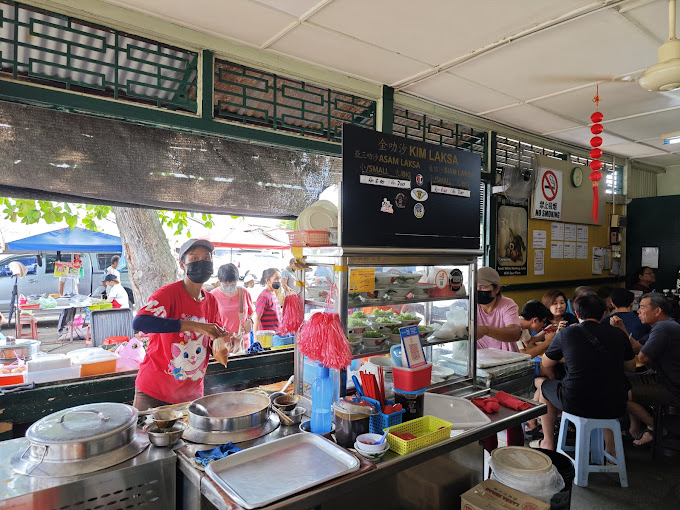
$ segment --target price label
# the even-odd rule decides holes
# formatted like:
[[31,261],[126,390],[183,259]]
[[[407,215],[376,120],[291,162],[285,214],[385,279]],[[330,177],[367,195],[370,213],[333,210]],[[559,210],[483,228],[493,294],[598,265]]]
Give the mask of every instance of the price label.
[[354,268],[350,270],[349,287],[349,292],[373,292],[375,289],[375,268]]
[[410,180],[406,180],[383,177],[370,176],[366,175],[360,175],[360,183],[394,188],[405,189],[410,189],[411,185]]
[[431,188],[431,192],[434,193],[444,194],[453,196],[457,196],[469,198],[471,194],[470,190],[461,189],[444,186],[432,184]]
[[427,363],[424,353],[419,333],[418,326],[409,326],[399,329],[402,346],[402,352],[406,359],[408,368],[417,368],[426,365]]

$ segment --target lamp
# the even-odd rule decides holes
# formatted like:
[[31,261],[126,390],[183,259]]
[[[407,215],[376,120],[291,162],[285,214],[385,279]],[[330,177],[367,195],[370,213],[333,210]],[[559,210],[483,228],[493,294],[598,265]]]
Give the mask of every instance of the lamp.
[[680,131],[676,131],[676,132],[669,133],[662,135],[664,142],[664,144],[673,144],[680,143]]

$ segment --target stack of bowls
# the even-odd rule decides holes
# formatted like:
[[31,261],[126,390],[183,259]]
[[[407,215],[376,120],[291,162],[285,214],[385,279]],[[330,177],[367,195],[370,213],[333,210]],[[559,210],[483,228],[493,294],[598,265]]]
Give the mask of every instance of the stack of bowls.
[[382,434],[374,434],[371,433],[367,434],[362,434],[358,436],[354,444],[354,449],[364,458],[375,461],[383,457],[389,448],[389,444],[386,440],[379,444],[374,444],[382,438]]

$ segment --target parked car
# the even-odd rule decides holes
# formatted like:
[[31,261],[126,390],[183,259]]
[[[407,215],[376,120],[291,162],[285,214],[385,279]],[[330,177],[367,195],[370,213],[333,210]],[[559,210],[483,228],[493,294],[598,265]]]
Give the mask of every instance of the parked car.
[[[40,256],[34,253],[18,254],[0,254],[0,310],[4,315],[8,314],[14,281],[8,264],[13,261],[21,262],[27,269],[27,275],[23,278],[18,279],[18,293],[27,296],[31,295],[56,294],[59,289],[59,279],[54,276],[54,267],[56,260],[56,252],[41,252]],[[78,290],[80,294],[86,295],[90,294],[101,285],[106,268],[110,265],[111,257],[118,253],[80,253],[83,264],[84,277],[79,280]],[[131,287],[128,272],[125,268],[121,273],[121,283],[129,295],[131,304],[133,301]],[[61,260],[65,262],[71,262],[71,254],[62,254]]]

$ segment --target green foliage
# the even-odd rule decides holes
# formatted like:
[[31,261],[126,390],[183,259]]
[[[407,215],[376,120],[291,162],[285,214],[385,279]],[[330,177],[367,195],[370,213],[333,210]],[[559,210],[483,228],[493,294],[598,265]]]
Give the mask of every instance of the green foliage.
[[[114,221],[112,207],[108,206],[61,203],[24,199],[0,198],[0,205],[4,218],[13,222],[20,221],[25,224],[33,224],[42,220],[49,224],[64,222],[71,228],[77,227],[79,222],[83,227],[91,230],[98,231],[98,226],[103,220]],[[172,211],[158,210],[158,215],[162,225],[175,229],[174,235],[184,235],[191,237],[189,220],[209,228],[215,226],[211,214],[202,214],[199,221],[194,214],[181,211]]]
[[292,231],[295,229],[295,221],[297,220],[280,220],[279,224],[281,227],[286,229]]

